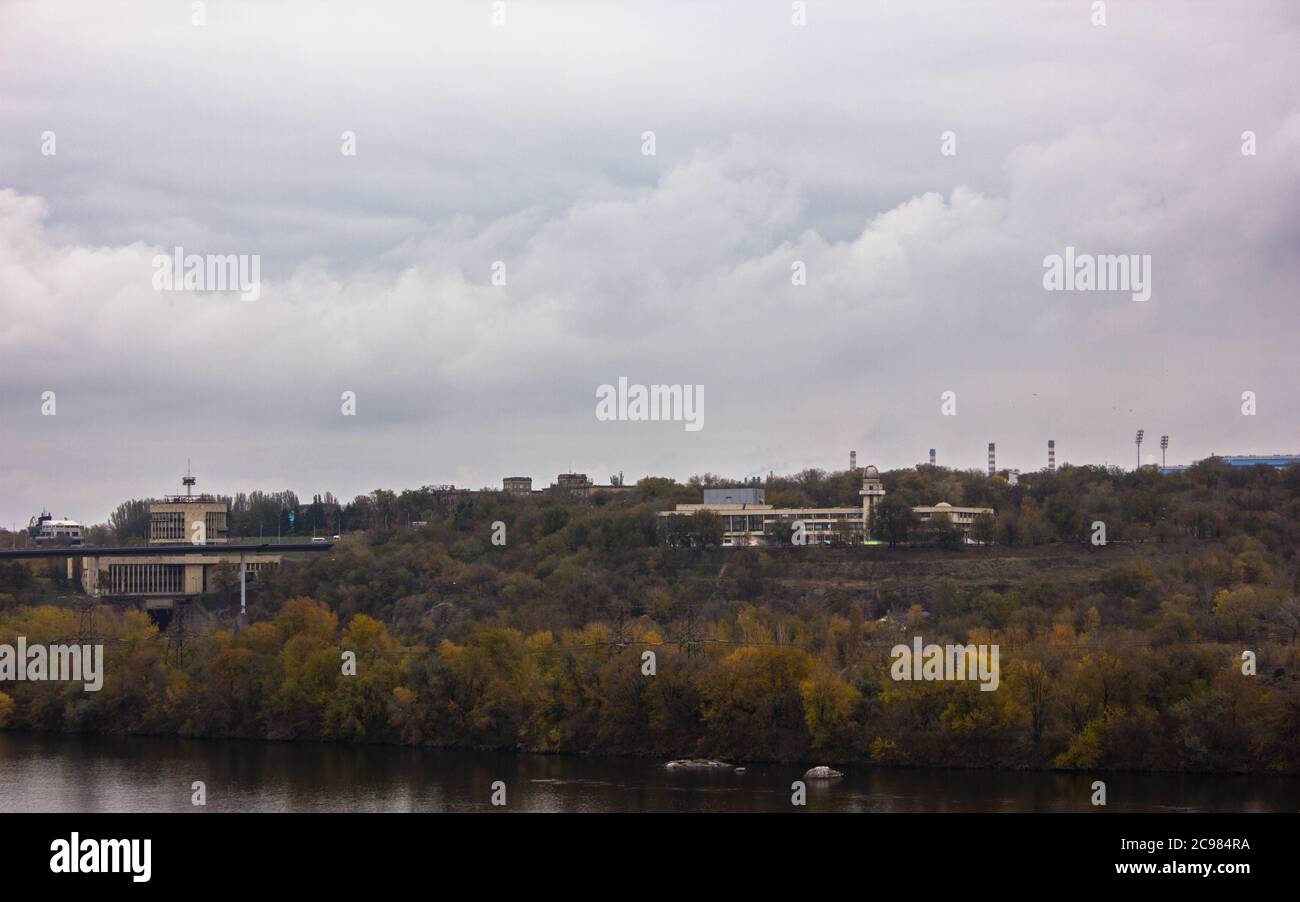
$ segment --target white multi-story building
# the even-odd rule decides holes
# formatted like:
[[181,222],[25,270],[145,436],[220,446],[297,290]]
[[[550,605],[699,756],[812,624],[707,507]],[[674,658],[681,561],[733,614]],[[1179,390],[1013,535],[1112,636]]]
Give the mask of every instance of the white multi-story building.
[[[700,511],[716,513],[722,521],[724,547],[759,545],[767,543],[775,527],[802,523],[807,544],[857,544],[870,542],[867,531],[874,511],[886,494],[877,467],[869,466],[864,469],[862,488],[859,493],[863,500],[861,507],[798,508],[778,508],[766,503],[764,490],[750,487],[727,490],[706,490],[704,503],[677,504],[675,510],[659,512],[660,518],[689,516]],[[914,507],[913,511],[921,522],[928,524],[936,514],[947,514],[952,524],[961,530],[968,540],[975,518],[981,514],[993,514],[993,508],[955,507],[942,501],[938,505]],[[729,501],[726,493],[734,493]]]
[[52,515],[43,511],[38,517],[31,518],[28,528],[28,534],[38,546],[48,544],[78,546],[83,544],[82,524],[70,519],[54,519]]

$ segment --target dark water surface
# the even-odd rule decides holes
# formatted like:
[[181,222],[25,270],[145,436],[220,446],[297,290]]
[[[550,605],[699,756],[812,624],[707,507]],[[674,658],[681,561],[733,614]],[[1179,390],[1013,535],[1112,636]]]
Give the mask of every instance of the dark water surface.
[[[159,811],[490,811],[493,781],[506,783],[508,810],[595,812],[718,812],[791,811],[791,783],[803,776],[804,766],[748,765],[746,773],[670,771],[655,761],[422,750],[387,747],[0,733],[0,811],[98,812]],[[1300,811],[1300,779],[1250,776],[1200,776],[1121,774],[1085,775],[1050,773],[887,769],[845,766],[846,778],[827,783],[808,781],[807,810],[843,812],[1088,811],[1093,779],[1106,780],[1108,810],[1183,811]],[[192,781],[206,783],[206,809],[191,805]]]

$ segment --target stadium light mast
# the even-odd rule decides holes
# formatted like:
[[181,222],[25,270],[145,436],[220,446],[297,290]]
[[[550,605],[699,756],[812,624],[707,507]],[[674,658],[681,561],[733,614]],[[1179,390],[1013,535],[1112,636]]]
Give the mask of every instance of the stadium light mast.
[[1166,467],[1166,454],[1169,443],[1169,435],[1161,435],[1160,445],[1162,453],[1162,469]]
[[1136,434],[1135,442],[1137,449],[1137,469],[1140,470],[1141,464],[1141,450],[1140,452],[1141,445],[1144,439],[1144,429],[1139,429]]

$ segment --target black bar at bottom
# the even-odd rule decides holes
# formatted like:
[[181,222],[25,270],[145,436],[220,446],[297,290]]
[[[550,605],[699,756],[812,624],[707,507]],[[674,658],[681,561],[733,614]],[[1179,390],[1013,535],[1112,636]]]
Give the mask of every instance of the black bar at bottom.
[[[478,814],[0,814],[0,858],[8,887],[33,883],[57,887],[186,890],[255,892],[260,889],[370,890],[405,885],[439,887],[439,894],[473,886],[494,895],[503,891],[566,892],[582,886],[603,896],[660,899],[694,885],[693,894],[721,880],[728,892],[759,890],[766,897],[782,886],[809,895],[900,886],[922,891],[1041,891],[1130,884],[1137,891],[1183,890],[1193,885],[1226,893],[1257,879],[1284,886],[1296,876],[1292,815],[1238,814],[821,814],[727,815],[524,814],[486,811]],[[70,846],[74,832],[83,850],[86,840],[149,840],[149,881],[135,881],[143,866],[114,873],[54,873],[61,839]]]

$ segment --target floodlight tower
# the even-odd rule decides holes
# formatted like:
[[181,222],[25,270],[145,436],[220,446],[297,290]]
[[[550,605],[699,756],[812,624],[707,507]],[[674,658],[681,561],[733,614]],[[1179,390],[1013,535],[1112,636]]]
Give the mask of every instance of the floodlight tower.
[[1162,454],[1162,468],[1166,468],[1166,454],[1169,443],[1169,435],[1162,435],[1161,438],[1160,443]]
[[1136,434],[1135,442],[1137,449],[1137,469],[1140,469],[1141,465],[1141,453],[1140,451],[1141,445],[1144,439],[1144,429],[1139,429]]

